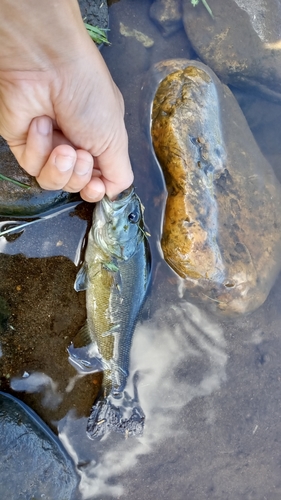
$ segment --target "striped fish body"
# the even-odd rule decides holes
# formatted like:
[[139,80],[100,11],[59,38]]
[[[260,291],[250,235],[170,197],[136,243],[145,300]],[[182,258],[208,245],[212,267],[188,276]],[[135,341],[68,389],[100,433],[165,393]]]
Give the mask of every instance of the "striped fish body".
[[[84,264],[77,276],[75,290],[86,290],[87,322],[74,340],[73,345],[69,348],[70,362],[84,371],[103,371],[102,390],[98,399],[94,404],[88,422],[88,436],[92,439],[103,435],[110,430],[130,434],[141,435],[144,423],[144,415],[135,398],[131,399],[125,391],[128,374],[131,343],[137,319],[148,289],[151,269],[151,262],[147,234],[144,227],[143,208],[132,186],[120,195],[117,200],[111,201],[106,197],[96,205],[93,215],[93,224],[89,234]],[[128,419],[128,407],[132,413]]]
[[108,255],[103,252],[90,237],[86,254],[86,260],[88,271],[88,283],[86,295],[88,332],[92,342],[96,342],[104,366],[103,383],[104,395],[112,394],[115,398],[120,398],[125,387],[129,369],[129,357],[132,338],[136,322],[148,288],[150,273],[150,263],[149,250],[146,238],[142,237],[137,246],[135,253],[127,260],[111,257],[110,261]]

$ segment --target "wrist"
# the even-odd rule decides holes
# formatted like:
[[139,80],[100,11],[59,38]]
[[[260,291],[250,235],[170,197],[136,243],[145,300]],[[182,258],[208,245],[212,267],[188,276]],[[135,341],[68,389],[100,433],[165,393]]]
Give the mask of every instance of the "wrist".
[[0,28],[0,71],[44,71],[59,67],[61,63],[78,58],[82,46],[86,43],[93,43],[87,33],[82,20],[77,0],[34,0],[0,0],[0,17],[2,21]]

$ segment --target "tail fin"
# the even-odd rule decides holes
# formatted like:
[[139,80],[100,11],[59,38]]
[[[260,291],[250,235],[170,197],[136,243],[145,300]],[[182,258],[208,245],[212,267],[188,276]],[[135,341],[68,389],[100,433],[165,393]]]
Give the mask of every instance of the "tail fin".
[[125,437],[134,436],[140,437],[143,433],[145,420],[145,416],[141,408],[135,399],[131,399],[125,391],[123,398],[124,401],[118,399],[118,406],[113,405],[113,398],[110,396],[104,399],[100,399],[93,405],[87,425],[87,434],[90,439],[100,438],[109,432],[114,431],[118,433],[124,434]]

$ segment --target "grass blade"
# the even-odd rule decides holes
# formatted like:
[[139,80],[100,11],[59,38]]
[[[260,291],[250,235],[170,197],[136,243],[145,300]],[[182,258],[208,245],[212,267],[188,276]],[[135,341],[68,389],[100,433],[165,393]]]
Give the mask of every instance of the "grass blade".
[[24,188],[26,189],[30,189],[32,187],[26,184],[22,183],[21,182],[6,176],[2,174],[0,174],[0,180],[2,180],[7,181]]
[[110,31],[108,29],[95,27],[84,22],[84,24],[90,36],[95,43],[100,44],[104,43],[105,44],[110,45],[110,43],[108,40],[106,33],[106,31]]

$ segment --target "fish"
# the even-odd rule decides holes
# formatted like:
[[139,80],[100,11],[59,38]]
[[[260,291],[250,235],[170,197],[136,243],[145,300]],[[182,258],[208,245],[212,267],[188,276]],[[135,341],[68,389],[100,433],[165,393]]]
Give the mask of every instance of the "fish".
[[84,262],[77,275],[74,287],[77,291],[86,290],[87,321],[68,348],[70,362],[82,373],[103,371],[103,378],[101,390],[93,405],[87,425],[87,434],[90,439],[101,437],[112,430],[128,436],[133,435],[142,436],[144,426],[145,416],[139,404],[136,387],[136,382],[134,378],[134,397],[129,396],[126,387],[129,372],[130,350],[135,326],[148,291],[151,274],[151,255],[144,220],[144,208],[132,185],[112,201],[106,196],[95,205],[92,226],[89,232]]

